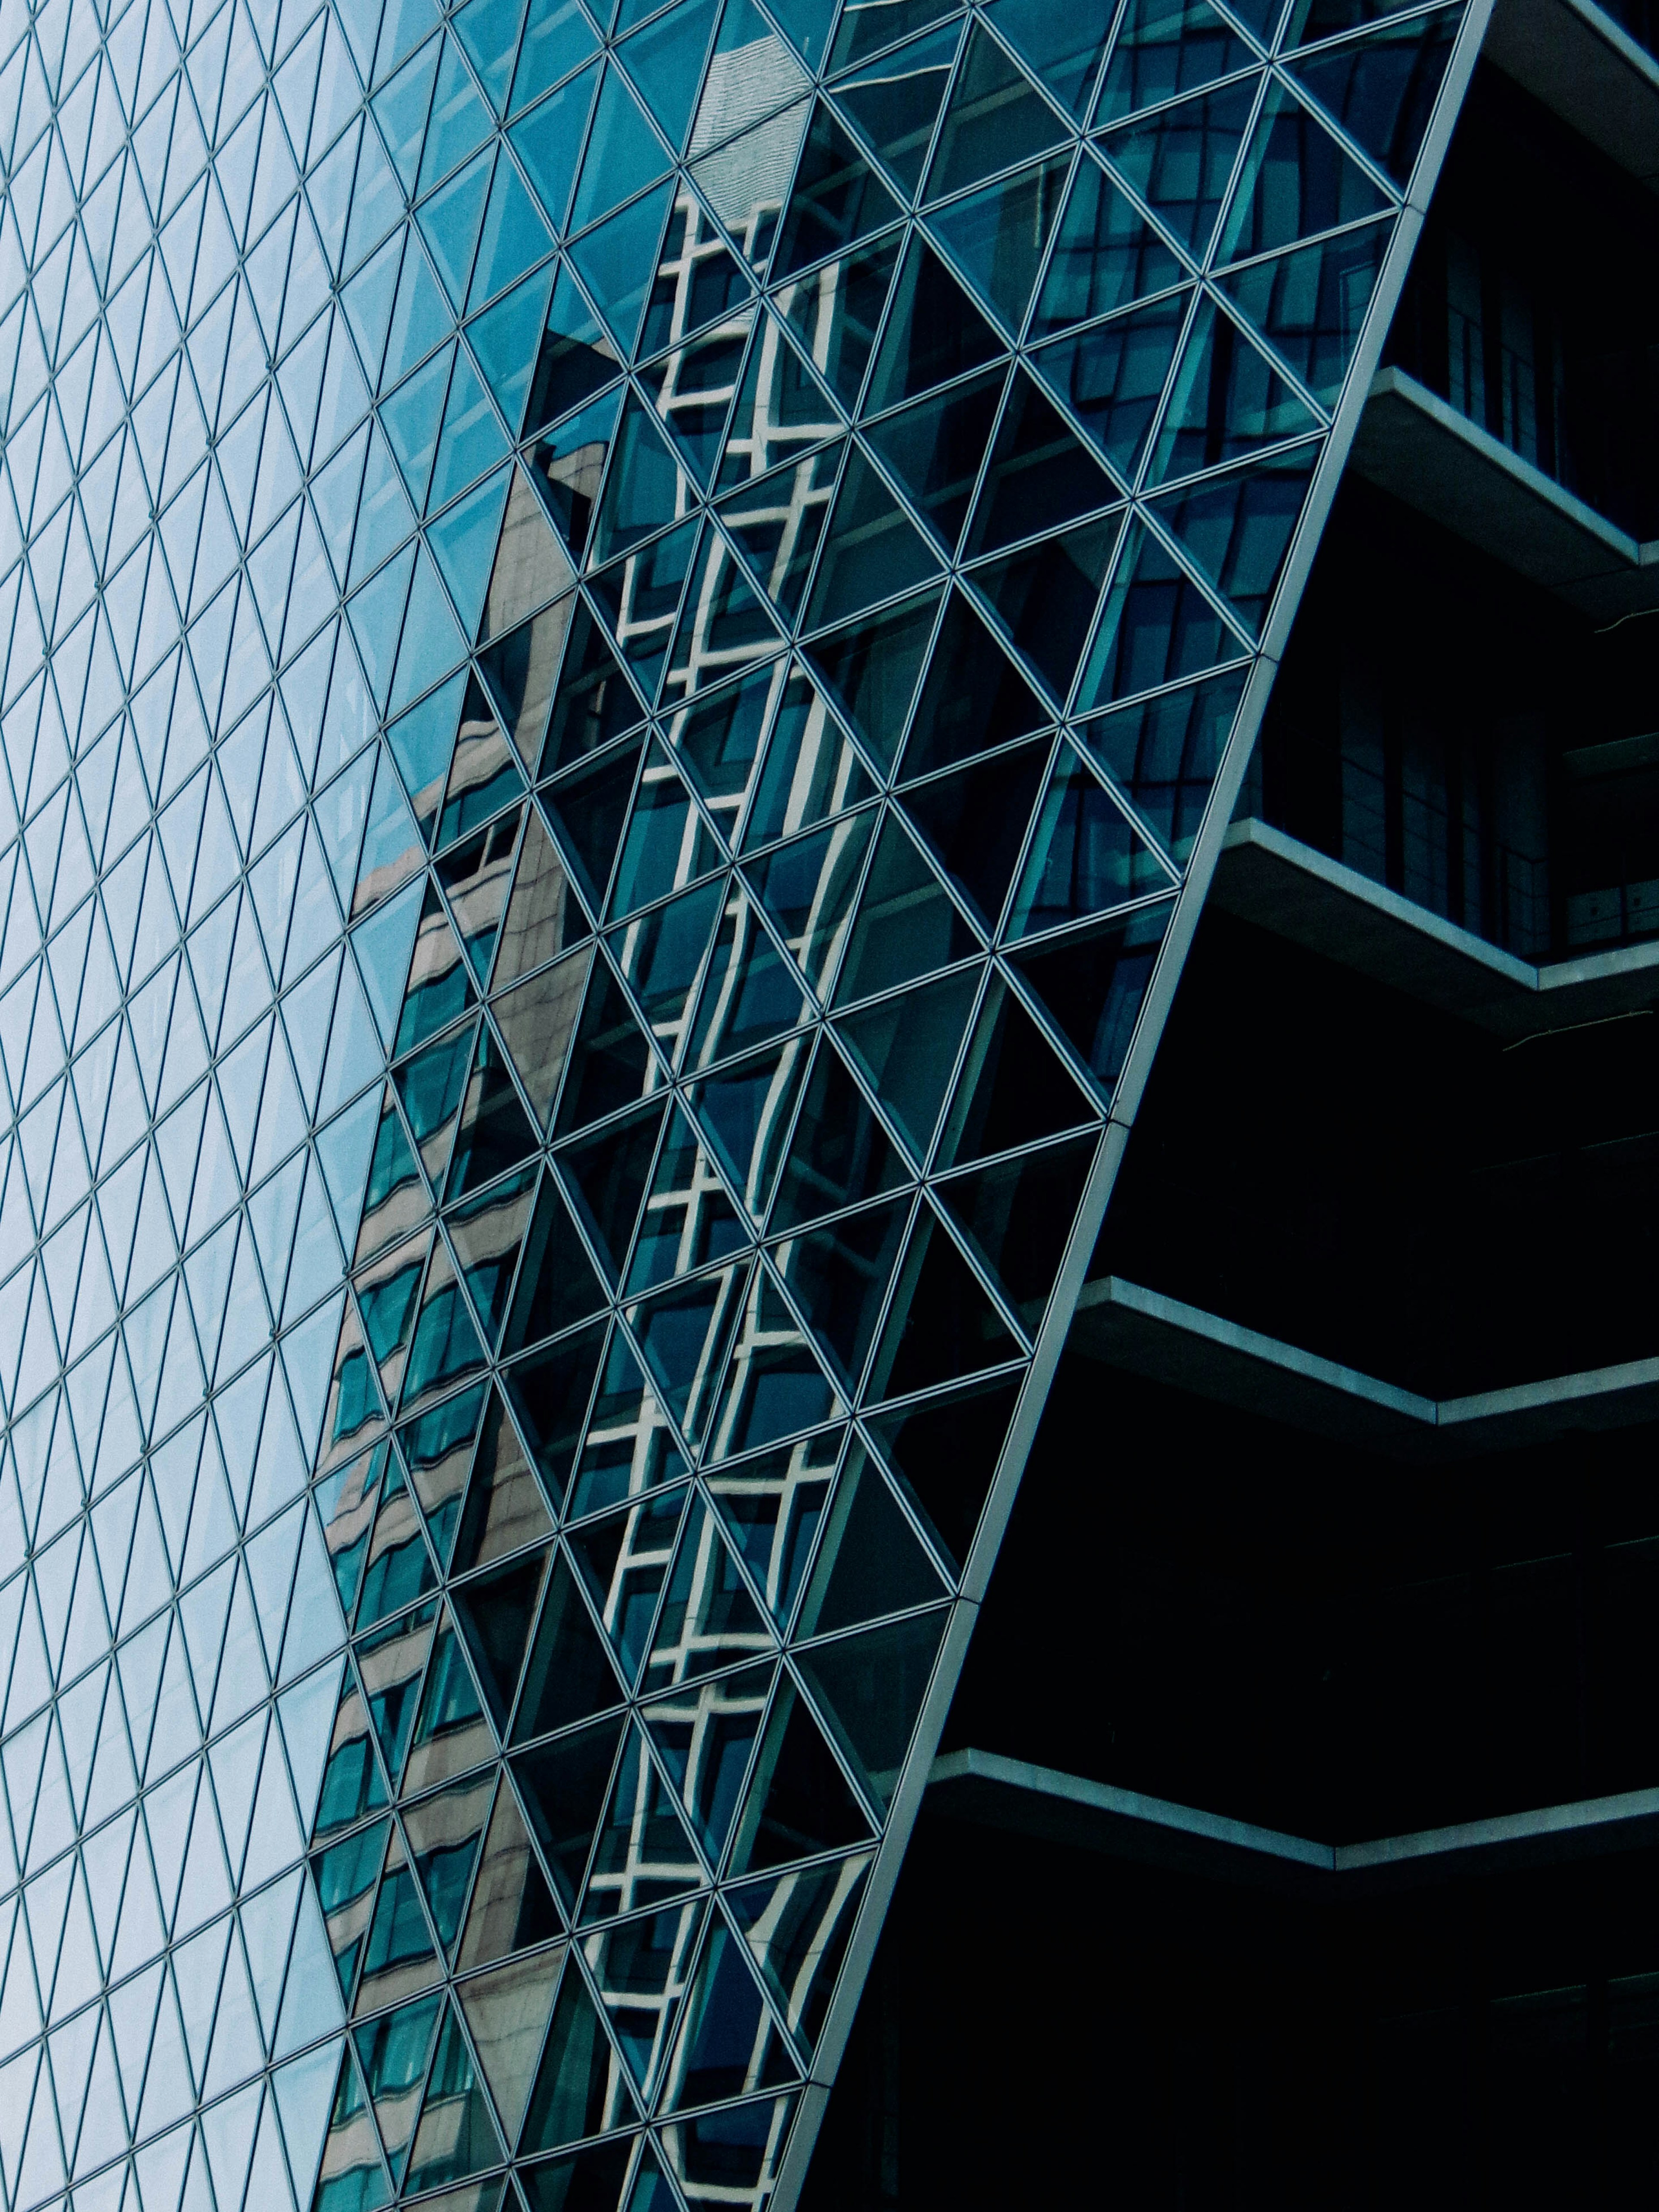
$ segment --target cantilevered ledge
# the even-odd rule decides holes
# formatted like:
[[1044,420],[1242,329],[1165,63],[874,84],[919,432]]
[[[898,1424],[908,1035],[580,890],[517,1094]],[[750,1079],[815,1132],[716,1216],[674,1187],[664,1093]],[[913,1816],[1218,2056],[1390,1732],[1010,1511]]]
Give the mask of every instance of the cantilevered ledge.
[[1659,940],[1540,965],[1528,963],[1257,818],[1231,824],[1209,896],[1212,903],[1255,925],[1512,1040],[1644,1010],[1659,1001]]
[[1348,464],[1352,470],[1514,570],[1601,621],[1659,605],[1659,539],[1639,543],[1397,367],[1379,370],[1371,386]]
[[1544,1863],[1601,1850],[1632,1848],[1659,1838],[1659,1789],[1534,1808],[1436,1829],[1334,1845],[1272,1830],[975,1747],[940,1755],[933,1765],[927,1802],[932,1810],[956,1818],[1209,1876],[1324,1892],[1337,1884],[1343,1892]]
[[1071,1348],[1109,1365],[1337,1441],[1413,1461],[1457,1458],[1541,1443],[1568,1431],[1623,1427],[1659,1415],[1659,1357],[1438,1401],[1423,1396],[1118,1276],[1085,1284],[1068,1340]]
[[1659,63],[1594,0],[1498,0],[1482,47],[1486,57],[1632,175],[1650,185],[1659,182]]

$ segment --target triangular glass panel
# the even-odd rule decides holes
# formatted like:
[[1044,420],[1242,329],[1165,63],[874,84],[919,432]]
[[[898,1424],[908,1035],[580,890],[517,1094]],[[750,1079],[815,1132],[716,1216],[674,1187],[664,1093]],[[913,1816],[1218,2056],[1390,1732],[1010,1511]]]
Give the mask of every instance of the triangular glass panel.
[[875,151],[906,196],[913,197],[921,175],[961,36],[959,21],[888,52],[879,64],[840,81],[835,88],[836,103]]
[[356,1624],[363,1629],[416,1603],[434,1585],[435,1575],[421,1531],[420,1522],[400,1464],[392,1461],[368,1543]]
[[876,787],[859,751],[831,714],[824,697],[801,669],[791,668],[785,685],[754,799],[744,826],[743,844],[746,850],[803,830],[873,797]]
[[[896,230],[860,246],[806,277],[786,285],[775,299],[806,355],[847,410],[856,405],[905,234]],[[733,442],[747,434],[751,439],[744,475],[757,475],[780,456],[770,448],[792,434],[791,442],[827,434],[836,426],[816,383],[802,368],[793,348],[772,337],[763,322],[733,422]],[[765,398],[765,442],[756,433],[758,402]]]
[[469,305],[474,309],[495,298],[551,251],[553,239],[538,207],[511,161],[499,161],[486,210],[469,294]]
[[[514,1760],[512,1769],[556,1892],[567,1913],[573,1911],[586,1865],[595,1831],[606,1805],[623,1721],[620,1715],[582,1729],[537,1752]],[[596,1632],[589,1629],[608,1676],[610,1669]],[[573,1578],[568,1583],[571,1597],[580,1605]]]
[[556,1950],[511,1963],[464,1984],[458,1992],[508,2144],[514,2143],[523,2119],[549,2014],[562,1954]]
[[570,619],[538,772],[544,777],[569,768],[638,725],[645,711],[623,670],[605,629],[584,600],[578,600]]
[[1102,149],[1122,176],[1196,260],[1204,258],[1255,100],[1257,82],[1253,79],[1170,106],[1146,121],[1120,127],[1102,141]]
[[780,229],[773,276],[778,281],[834,253],[843,252],[899,216],[899,205],[825,103],[817,103],[795,173],[793,188]]
[[1050,718],[1046,709],[963,594],[952,593],[902,757],[902,774],[908,777],[920,775],[1034,732]]
[[579,1205],[594,1246],[614,1285],[625,1268],[634,1227],[650,1175],[663,1109],[653,1105],[562,1154],[560,1163]]
[[642,746],[636,744],[610,753],[563,781],[544,796],[552,828],[593,908],[601,907],[627,817]]
[[836,988],[837,1005],[895,988],[934,969],[949,965],[980,950],[975,937],[895,813],[888,813],[884,821]]
[[908,791],[902,802],[908,819],[923,836],[951,882],[968,901],[988,933],[995,931],[1048,760],[1049,741],[1039,739]]
[[532,806],[527,811],[511,894],[499,939],[490,984],[495,992],[539,969],[585,933],[583,917],[570,898],[568,876],[538,810]]
[[476,1030],[473,1024],[452,1031],[402,1063],[394,1078],[424,1165],[435,1188],[441,1188],[454,1131],[454,1121],[465,1091]]
[[629,1317],[664,1402],[688,1436],[700,1436],[709,1414],[722,1351],[737,1325],[747,1272],[742,1264],[730,1263],[629,1310]]
[[650,535],[682,518],[696,491],[659,425],[655,412],[637,390],[629,390],[616,434],[604,494],[595,515],[589,551],[593,562],[605,562],[632,549]]
[[531,2095],[520,2145],[523,2154],[552,2149],[632,2121],[636,2114],[626,2070],[596,2009],[573,1956],[568,1960],[535,2086]]
[[556,1510],[562,1505],[575,1449],[580,1436],[605,1340],[604,1325],[596,1323],[510,1370],[506,1381],[519,1425],[532,1454],[546,1493]]
[[1179,261],[1085,149],[1079,159],[1059,232],[1032,320],[1031,337],[1071,327],[1158,292],[1180,280],[1183,273]]
[[476,1001],[468,969],[435,887],[427,884],[392,1051],[399,1057],[413,1049],[466,1011]]
[[1061,746],[1006,928],[1009,939],[1018,939],[1172,889],[1171,878],[1124,814],[1070,749]]
[[441,803],[467,676],[463,670],[389,727],[387,740],[410,803],[427,842],[429,845]]
[[556,1096],[592,958],[592,950],[578,951],[510,989],[492,1003],[492,1011],[539,1124],[545,1125]]
[[1437,12],[1392,22],[1345,46],[1328,49],[1307,60],[1290,64],[1289,73],[1310,92],[1403,191],[1408,182],[1451,52],[1459,21],[1451,13]]
[[1093,16],[1053,7],[1051,0],[993,0],[988,18],[1066,108],[1080,122],[1087,116],[1090,96],[1110,26]]
[[862,1851],[848,1858],[726,1891],[725,1899],[776,2008],[799,2043],[810,2053],[821,2031],[863,1893],[872,1855]]
[[358,1647],[368,1689],[369,1716],[393,1790],[398,1786],[415,1723],[416,1706],[437,1616],[436,1603],[430,1601],[385,1628]]
[[503,1778],[484,1842],[457,1962],[462,1970],[489,1962],[518,1949],[539,1943],[559,1932],[560,1918],[532,1845],[512,1784]]
[[1317,400],[1333,409],[1352,358],[1394,224],[1386,221],[1236,270],[1219,280],[1221,288],[1271,343]]
[[926,1160],[976,994],[977,976],[968,975],[945,978],[880,1004],[837,1023],[836,1030],[910,1146],[918,1164]]
[[920,1209],[866,1394],[872,1397],[900,1396],[1019,1357],[1020,1346],[951,1238],[925,1206]]
[[691,1100],[700,1127],[753,1219],[763,1218],[790,1120],[793,1094],[805,1066],[805,1039],[797,1036],[783,1045],[726,1067],[696,1086]]
[[767,1662],[693,1686],[657,1699],[641,1710],[641,1719],[675,1788],[679,1802],[710,1864],[720,1865],[737,1809],[750,1748],[760,1730],[776,1667],[775,1662]]
[[[539,347],[555,273],[551,266],[532,275],[467,325],[467,337],[489,389],[496,395],[511,434],[516,438],[526,422],[526,402],[540,364]],[[540,428],[539,421],[530,419],[528,428]]]
[[870,1821],[828,1745],[808,1704],[787,1678],[772,1711],[734,1846],[731,1870],[735,1874],[759,1870],[871,1839]]
[[529,456],[541,494],[573,556],[580,556],[586,545],[605,461],[623,395],[620,389],[604,393],[538,438]]
[[529,1218],[537,1177],[533,1167],[525,1170],[448,1216],[447,1224],[472,1307],[482,1323],[487,1346],[493,1351],[499,1343],[511,1293],[518,1254]]
[[886,486],[860,451],[850,453],[824,532],[824,545],[803,625],[809,631],[843,622],[866,607],[909,589],[938,569],[939,559],[902,512]]
[[686,1521],[674,1567],[653,1636],[644,1680],[644,1692],[678,1685],[771,1650],[771,1638],[721,1534],[718,1516],[700,1499],[695,1499]]
[[1103,1091],[1109,1094],[1121,1073],[1172,906],[1164,903],[1138,911],[1121,922],[1103,924],[1054,945],[1016,956],[1012,963]]
[[537,1200],[502,1349],[507,1357],[557,1333],[603,1308],[604,1294],[555,1177],[544,1177]]
[[614,1329],[566,1508],[570,1516],[584,1515],[642,1494],[683,1474],[685,1469],[657,1395],[646,1380],[624,1332]]
[[982,1506],[992,1481],[1019,1390],[1018,1376],[866,1421],[867,1427],[939,1550],[960,1574],[966,1562]]
[[617,2136],[568,2154],[544,2160],[522,2170],[523,2184],[535,2212],[577,2212],[591,2204],[596,2212],[608,2212],[622,2203],[636,2141],[644,2141],[640,2176],[628,2198],[629,2212],[654,2212],[654,2203],[644,2177],[660,2172],[647,2137]]
[[720,865],[720,851],[659,738],[649,745],[620,852],[606,919],[616,920],[672,892]]
[[945,1607],[814,1648],[799,1655],[801,1672],[870,1799],[884,1814],[889,1810],[933,1667],[946,1618]]
[[452,1601],[498,1734],[505,1735],[550,1555],[543,1552],[453,1590]]
[[690,998],[726,900],[726,884],[717,879],[694,889],[612,932],[607,943],[652,1032],[672,1066],[683,1060]]
[[809,655],[813,669],[876,762],[890,769],[896,734],[903,727],[931,635],[940,593],[933,590],[815,642]]
[[739,895],[728,899],[703,986],[686,1063],[699,1069],[739,1052],[747,1051],[799,1025],[809,1012],[794,969],[761,924],[750,902]]
[[900,1508],[877,1462],[855,1449],[839,1485],[796,1631],[799,1636],[820,1635],[936,1602],[947,1594],[934,1567]]
[[1000,179],[930,213],[929,224],[1006,330],[1017,336],[1022,329],[1071,165],[1071,155],[1053,155],[1014,178]]
[[829,1495],[842,1437],[840,1431],[799,1441],[747,1460],[727,1462],[708,1473],[706,1482],[729,1532],[779,1627],[787,1626],[811,1553],[814,1535]]
[[1225,314],[1206,299],[1200,303],[1175,377],[1148,477],[1150,483],[1182,476],[1241,457],[1263,445],[1319,430],[1320,423],[1277,369]]
[[717,1913],[711,1920],[709,1937],[685,2011],[681,2033],[670,2063],[660,2102],[664,2111],[675,2111],[792,2083],[797,2077],[793,2055],[763,2000],[745,1947]]
[[592,228],[570,249],[570,259],[625,358],[633,355],[644,308],[658,276],[659,243],[674,196],[672,181],[647,192]]
[[[623,1692],[579,1590],[571,1563],[561,1553],[545,1585],[545,1594],[524,1678],[513,1735],[514,1742],[526,1741],[583,1720],[621,1701]],[[533,1793],[539,1786],[533,1779],[529,1785]]]
[[1097,1148],[1095,1139],[1087,1136],[952,1179],[936,1187],[953,1217],[1015,1308],[1029,1333],[1035,1334],[1063,1256],[1069,1232]]
[[399,1447],[426,1522],[428,1532],[441,1570],[447,1561],[485,1393],[481,1386],[461,1394],[404,1426],[399,1434]]
[[1280,82],[1273,82],[1244,161],[1214,258],[1224,263],[1274,251],[1310,235],[1388,210],[1389,198],[1305,106]]
[[552,1526],[546,1506],[497,1389],[489,1393],[455,1543],[451,1571],[462,1575],[550,1535]]
[[948,551],[955,548],[989,442],[1005,380],[1000,368],[980,374],[933,398],[926,399],[872,426],[869,434],[872,446],[902,482]]
[[845,1216],[827,1228],[794,1236],[777,1252],[785,1278],[800,1309],[810,1316],[813,1334],[845,1389],[855,1392],[878,1327],[910,1211],[908,1200],[902,1199]]
[[644,2096],[650,2093],[670,2046],[692,1966],[703,1914],[697,1904],[687,1904],[629,1920],[585,1942],[582,1948],[609,2023],[628,2064],[635,2088]]
[[600,71],[596,64],[566,82],[551,98],[518,118],[507,134],[524,164],[543,210],[556,230],[563,227],[588,111]]
[[549,522],[544,504],[521,469],[514,471],[485,600],[478,641],[484,645],[527,621],[530,616],[568,588],[574,579],[570,564]]
[[[1171,683],[1237,657],[1246,648],[1192,577],[1145,524],[1135,520],[1124,533],[1125,543],[1078,686],[1078,706],[1083,711]],[[1223,497],[1237,489],[1230,483],[1223,487]]]
[[641,1219],[626,1287],[634,1295],[723,1258],[748,1242],[748,1234],[729,1199],[708,1149],[682,1109],[672,1109]]
[[1065,125],[994,40],[976,26],[958,70],[927,179],[927,197],[934,200],[980,182],[984,177],[1026,160],[1055,144],[1066,135]]
[[939,1150],[940,1164],[950,1164],[988,1157],[1094,1121],[1093,1109],[1013,992],[994,981],[982,1006]]
[[1103,126],[1250,66],[1258,58],[1230,23],[1203,0],[1133,0],[1119,28],[1094,115],[1096,125]]
[[884,336],[872,375],[866,406],[871,413],[919,396],[980,367],[1006,351],[1006,346],[942,260],[917,232],[909,241],[897,279]]
[[319,1855],[312,1861],[312,1871],[343,1997],[350,2003],[391,1826],[389,1820],[383,1820],[357,1832]]
[[825,1370],[809,1336],[802,1329],[767,1268],[757,1267],[751,1279],[742,1322],[732,1350],[710,1443],[711,1456],[720,1459],[769,1445],[781,1437],[843,1417],[848,1408]]
[[1188,858],[1244,685],[1242,670],[1106,714],[1085,726],[1079,733],[1089,750],[1179,864]]
[[454,1142],[444,1196],[448,1203],[519,1165],[537,1146],[537,1133],[528,1120],[495,1034],[487,1024],[481,1027],[477,1052],[460,1105]]
[[1033,357],[1033,367],[1054,393],[1068,405],[1125,483],[1133,483],[1182,330],[1188,302],[1186,295],[1176,295],[1051,343]]
[[660,1906],[701,1887],[705,1879],[674,1796],[650,1757],[637,1723],[630,1724],[605,1814],[599,1825],[580,1918],[586,1923],[643,1907]]
[[362,1972],[354,2010],[367,2012],[405,2001],[441,1980],[442,1972],[421,1909],[417,1883],[399,1837],[394,1834],[385,1874],[362,1948]]
[[586,1522],[568,1539],[570,1551],[626,1682],[634,1689],[651,1641],[652,1628],[688,1497],[684,1487],[654,1492],[622,1513]]
[[1259,635],[1304,505],[1320,447],[1312,441],[1282,456],[1164,499],[1157,511],[1205,574],[1224,594],[1252,630]]
[[908,1180],[909,1170],[827,1035],[820,1040],[770,1219],[772,1230],[792,1229],[818,1216],[888,1192]]

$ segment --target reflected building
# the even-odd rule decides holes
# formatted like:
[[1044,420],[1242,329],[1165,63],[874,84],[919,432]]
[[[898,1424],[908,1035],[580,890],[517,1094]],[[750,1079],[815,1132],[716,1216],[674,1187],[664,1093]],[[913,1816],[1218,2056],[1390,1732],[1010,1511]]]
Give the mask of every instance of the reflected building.
[[1622,2199],[1653,2179],[1647,1737],[1650,1369],[1643,1233],[1652,914],[1653,309],[1629,274],[1650,258],[1658,71],[1640,9],[1336,0],[463,0],[46,1],[0,24],[0,2191],[7,2212],[750,2212],[1092,2194],[1103,2144],[1147,2202]]

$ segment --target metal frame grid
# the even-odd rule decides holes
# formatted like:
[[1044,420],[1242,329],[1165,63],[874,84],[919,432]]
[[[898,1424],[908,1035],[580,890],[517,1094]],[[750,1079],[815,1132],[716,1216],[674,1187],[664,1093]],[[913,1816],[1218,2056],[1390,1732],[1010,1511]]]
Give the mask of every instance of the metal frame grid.
[[304,6],[49,3],[0,11],[3,803],[1,1338],[0,1756],[13,1862],[0,1916],[0,2174],[11,2212],[61,2196],[147,2212],[386,2203],[792,2203],[1145,1073],[1485,17],[1474,9],[1124,3],[1060,21],[1041,0],[696,0]]

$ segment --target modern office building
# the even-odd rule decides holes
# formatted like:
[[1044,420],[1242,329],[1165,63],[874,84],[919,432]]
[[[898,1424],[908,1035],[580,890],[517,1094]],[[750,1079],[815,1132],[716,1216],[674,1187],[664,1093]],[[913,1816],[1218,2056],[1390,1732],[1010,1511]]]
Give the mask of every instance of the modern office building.
[[1116,2201],[1171,2209],[1642,2203],[1659,2183],[1659,20],[1638,0],[0,0],[0,2191],[10,2212],[714,2212]]

